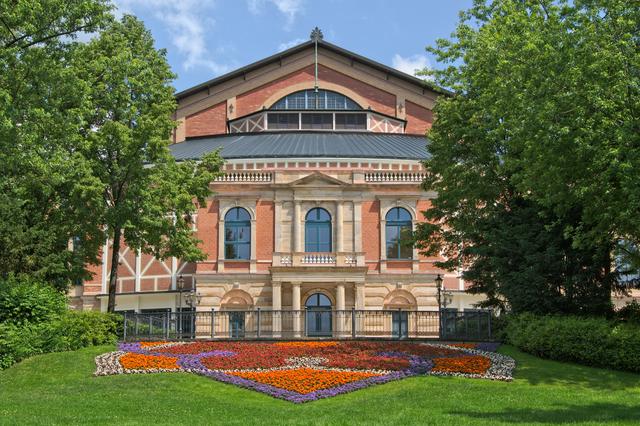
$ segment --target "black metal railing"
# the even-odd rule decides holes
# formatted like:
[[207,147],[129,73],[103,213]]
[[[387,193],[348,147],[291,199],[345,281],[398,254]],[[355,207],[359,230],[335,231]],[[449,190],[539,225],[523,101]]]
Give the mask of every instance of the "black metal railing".
[[360,339],[373,338],[396,339],[488,340],[492,339],[491,324],[491,315],[489,311],[455,312],[443,311],[441,315],[436,311],[378,310],[331,310],[319,309],[293,310],[278,310],[256,309],[255,310],[166,312],[148,313],[124,313],[123,340],[144,339],[161,339],[178,340],[201,339],[315,339],[319,338]]

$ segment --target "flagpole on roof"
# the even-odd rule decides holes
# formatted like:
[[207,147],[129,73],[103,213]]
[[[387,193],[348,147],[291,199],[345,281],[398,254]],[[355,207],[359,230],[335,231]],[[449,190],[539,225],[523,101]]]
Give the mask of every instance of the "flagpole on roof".
[[323,39],[323,35],[321,30],[316,26],[312,31],[310,35],[311,40],[314,42],[315,51],[314,57],[315,61],[315,70],[314,91],[316,94],[316,108],[318,108],[318,97],[317,95],[319,87],[318,84],[318,41]]

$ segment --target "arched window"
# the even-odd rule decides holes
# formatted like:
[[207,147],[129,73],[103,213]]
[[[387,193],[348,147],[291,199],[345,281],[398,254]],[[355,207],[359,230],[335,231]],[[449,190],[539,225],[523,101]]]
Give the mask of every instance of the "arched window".
[[305,231],[305,252],[332,252],[331,222],[331,216],[324,208],[314,208],[309,211],[306,216]]
[[361,106],[351,99],[339,93],[326,90],[318,90],[317,92],[312,89],[308,90],[304,90],[292,93],[282,98],[272,105],[271,109],[284,110],[362,110]]
[[386,216],[386,247],[387,259],[411,259],[413,250],[412,243],[412,222],[410,213],[404,208],[397,207],[389,210]]
[[246,259],[250,259],[251,247],[251,227],[250,216],[245,208],[236,207],[229,210],[225,216],[225,259]]
[[315,293],[307,298],[305,305],[308,308],[331,308],[332,304],[330,299],[324,294],[320,293]]

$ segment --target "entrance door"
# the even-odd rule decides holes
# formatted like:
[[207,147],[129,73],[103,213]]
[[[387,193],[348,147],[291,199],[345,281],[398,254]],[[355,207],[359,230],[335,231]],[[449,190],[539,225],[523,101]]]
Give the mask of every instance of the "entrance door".
[[332,307],[330,299],[325,295],[321,293],[315,293],[308,298],[305,304],[307,310],[306,315],[306,332],[307,336],[316,337],[328,337],[332,336]]
[[229,318],[230,338],[245,338],[245,312],[229,312]]
[[404,311],[392,311],[392,322],[393,338],[404,338],[408,337],[408,313]]

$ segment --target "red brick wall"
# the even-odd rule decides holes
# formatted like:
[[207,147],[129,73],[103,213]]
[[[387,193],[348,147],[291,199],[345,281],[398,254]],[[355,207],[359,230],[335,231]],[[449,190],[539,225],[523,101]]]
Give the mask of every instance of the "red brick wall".
[[274,249],[274,203],[271,201],[262,201],[262,200],[257,203],[256,210],[257,221],[256,222],[256,258],[259,260],[271,260]]
[[[320,87],[322,87],[322,82],[328,82],[347,87],[370,102],[372,109],[390,115],[395,115],[395,104],[396,99],[395,95],[382,90],[333,70],[325,66],[319,65],[319,73]],[[314,79],[314,67],[310,66],[293,73],[248,92],[237,96],[236,100],[237,116],[242,116],[259,110],[267,99],[275,93],[289,86],[304,82],[312,82]],[[367,104],[362,106],[366,108]]]
[[433,122],[433,115],[432,111],[411,102],[407,101],[405,102],[407,126],[404,133],[413,134],[417,134],[424,135],[431,126]]
[[198,210],[197,227],[198,231],[197,232],[198,238],[202,241],[200,247],[206,255],[208,260],[217,260],[218,254],[218,246],[219,202],[216,200],[211,200],[204,206]]
[[206,136],[207,135],[222,134],[226,133],[226,102],[222,102],[209,108],[189,116],[186,119],[186,137]]
[[362,235],[363,237],[362,246],[365,253],[365,261],[379,261],[380,257],[380,203],[377,201],[364,201],[362,204]]

